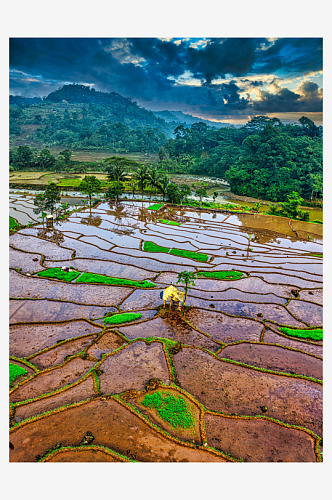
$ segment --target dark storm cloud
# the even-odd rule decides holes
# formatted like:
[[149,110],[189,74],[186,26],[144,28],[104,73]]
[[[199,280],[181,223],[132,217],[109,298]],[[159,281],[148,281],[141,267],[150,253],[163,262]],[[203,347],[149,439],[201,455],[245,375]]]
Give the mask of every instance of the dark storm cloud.
[[226,74],[231,74],[234,76],[240,76],[248,73],[251,69],[252,65],[255,60],[255,51],[257,44],[256,39],[238,38],[231,38],[227,39],[214,39],[208,42],[204,48],[198,50],[188,46],[188,59],[187,66],[197,78],[204,78],[208,84],[215,78],[219,76],[224,78]]
[[[192,40],[183,40],[177,44],[171,41],[154,38],[86,38],[11,38],[10,43],[11,93],[27,96],[45,95],[67,83],[81,83],[94,86],[98,90],[109,92],[114,91],[143,103],[147,107],[165,103],[165,109],[169,103],[172,109],[191,110],[216,116],[247,114],[253,110],[261,113],[282,110],[321,111],[321,91],[313,81],[303,83],[299,94],[290,90],[276,86],[273,92],[261,90],[258,95],[260,101],[252,99],[246,92],[254,88],[258,89],[265,84],[260,79],[252,80],[253,76],[273,72],[282,78],[288,75],[300,75],[313,71],[321,70],[322,39],[280,39],[274,40],[249,38],[209,39],[203,44],[192,45]],[[190,73],[201,81],[201,86],[187,84],[183,76]],[[232,75],[233,80],[219,84],[210,83],[215,79],[228,77]]]
[[253,67],[258,72],[267,74],[280,71],[285,75],[295,75],[322,70],[322,38],[280,38],[274,42],[274,44],[264,50],[262,48],[257,50],[255,64]]
[[280,87],[278,83],[273,82],[274,84],[274,93],[260,90],[260,100],[254,101],[253,108],[256,112],[274,113],[281,112],[322,112],[322,93],[317,84],[313,82],[304,82],[298,89],[298,93],[292,91],[286,88]]

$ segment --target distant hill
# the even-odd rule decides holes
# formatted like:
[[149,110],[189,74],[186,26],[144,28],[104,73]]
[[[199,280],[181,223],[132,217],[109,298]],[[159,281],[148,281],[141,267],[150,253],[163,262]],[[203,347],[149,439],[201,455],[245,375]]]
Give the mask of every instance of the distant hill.
[[152,111],[156,117],[164,119],[168,123],[173,122],[179,124],[187,125],[191,125],[195,123],[202,122],[209,126],[220,128],[230,126],[230,123],[220,122],[216,122],[199,118],[188,114],[186,114],[181,111],[172,111],[165,110],[161,111]]

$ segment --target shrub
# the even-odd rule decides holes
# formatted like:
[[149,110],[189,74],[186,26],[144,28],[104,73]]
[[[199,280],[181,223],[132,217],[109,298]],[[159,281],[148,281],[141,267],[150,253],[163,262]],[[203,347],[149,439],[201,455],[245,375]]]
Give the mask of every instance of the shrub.
[[284,327],[280,328],[280,330],[284,333],[290,336],[301,338],[316,340],[322,340],[323,338],[323,329],[296,329]]
[[103,320],[105,324],[117,324],[134,321],[134,320],[142,318],[140,313],[122,313],[120,314],[116,314],[110,317],[107,317]]

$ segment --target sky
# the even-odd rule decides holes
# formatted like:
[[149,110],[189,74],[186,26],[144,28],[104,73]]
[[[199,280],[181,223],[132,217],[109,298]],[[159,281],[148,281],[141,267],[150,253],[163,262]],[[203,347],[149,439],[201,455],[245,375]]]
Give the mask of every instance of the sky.
[[181,111],[200,118],[229,123],[242,123],[257,115],[275,116],[283,120],[297,121],[303,114],[318,124],[322,124],[323,38],[180,38],[9,38],[10,94],[27,97],[44,96],[66,84],[77,83],[91,86],[102,92],[115,92],[135,100],[138,104],[154,111],[167,110]]

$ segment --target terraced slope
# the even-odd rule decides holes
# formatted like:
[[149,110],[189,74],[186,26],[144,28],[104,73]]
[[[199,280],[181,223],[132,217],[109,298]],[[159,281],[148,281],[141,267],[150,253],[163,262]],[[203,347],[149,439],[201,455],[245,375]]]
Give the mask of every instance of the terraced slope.
[[[265,216],[216,214],[163,208],[156,213],[138,202],[123,202],[118,204],[101,203],[91,211],[83,209],[49,230],[41,225],[19,230],[10,236],[10,454],[11,462],[239,462],[313,462],[322,460],[322,371],[323,341],[313,333],[322,328],[322,252],[322,238],[313,224],[293,232],[287,221]],[[199,273],[194,285],[189,291],[186,307],[182,312],[162,308],[161,291],[171,283],[176,283],[178,273],[185,270]],[[187,252],[144,251],[146,241],[162,248],[182,250]],[[61,267],[73,268],[72,279],[57,271],[42,272]],[[208,255],[206,262],[192,258],[194,253]],[[125,321],[106,319],[123,312]],[[21,211],[30,209],[29,202],[21,202]],[[181,225],[164,224],[170,218]],[[153,284],[144,289],[138,285],[144,282]]]

